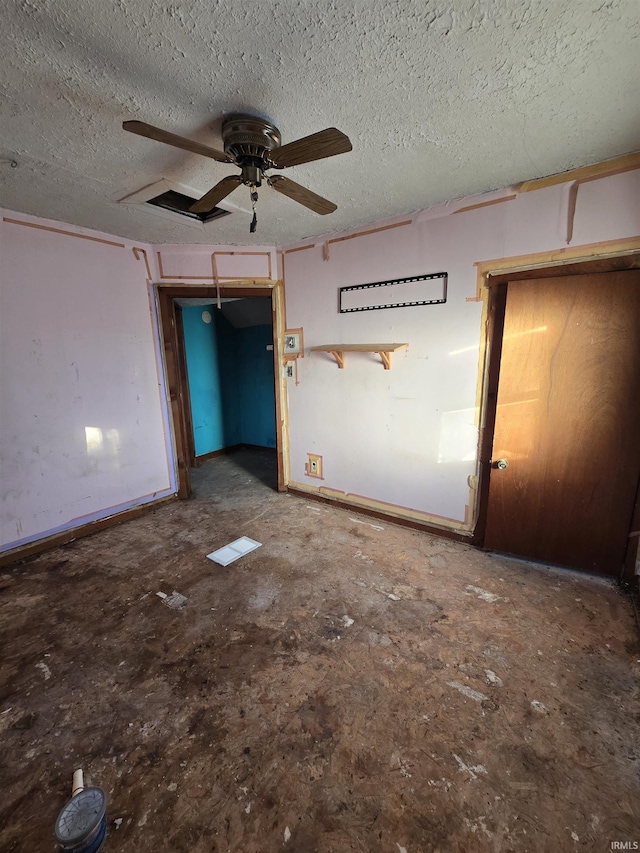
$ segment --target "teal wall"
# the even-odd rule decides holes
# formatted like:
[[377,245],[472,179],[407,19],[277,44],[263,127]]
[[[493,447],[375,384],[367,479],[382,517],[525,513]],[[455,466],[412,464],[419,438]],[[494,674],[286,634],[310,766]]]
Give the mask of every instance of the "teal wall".
[[242,443],[240,408],[240,398],[238,382],[239,363],[238,358],[237,331],[215,306],[211,306],[210,311],[214,320],[218,359],[218,374],[221,391],[223,433],[222,442],[217,446],[201,452],[205,453]]
[[214,316],[213,306],[192,306],[182,309],[182,315],[195,446],[196,456],[225,446],[222,391],[219,375],[219,363],[215,324],[202,322],[202,314],[205,309]]
[[[273,352],[265,348],[272,343],[272,328],[269,324],[236,330],[215,306],[198,306],[183,307],[182,314],[196,456],[242,443],[271,447],[276,447]],[[202,314],[206,309],[212,316],[212,322],[208,324],[202,320]]]
[[261,325],[235,330],[238,346],[240,404],[241,442],[272,448],[276,447],[274,375],[273,351],[267,351],[265,347],[273,343],[272,325]]

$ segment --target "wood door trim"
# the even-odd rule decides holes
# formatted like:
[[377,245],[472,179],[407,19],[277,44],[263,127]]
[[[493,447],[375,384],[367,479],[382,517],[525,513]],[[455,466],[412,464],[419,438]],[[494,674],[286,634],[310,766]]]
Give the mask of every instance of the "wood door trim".
[[640,585],[640,579],[636,573],[636,564],[640,562],[640,481],[637,489],[635,505],[632,518],[624,564],[621,580],[626,583],[632,586],[635,584],[636,588]]
[[476,493],[477,507],[477,520],[472,540],[473,544],[483,547],[486,527],[489,495],[490,471],[490,463],[492,452],[497,411],[497,392],[505,315],[507,285],[505,283],[494,288],[487,294],[485,350],[483,385],[483,396],[480,402],[479,445],[478,464],[478,481]]
[[[514,279],[614,271],[639,268],[640,264],[640,237],[600,244],[602,251],[589,257],[573,258],[559,264],[556,258],[557,252],[546,253],[549,260],[546,267],[541,264],[539,255],[506,258],[477,263],[479,278],[482,271],[481,299],[483,303],[481,344],[480,348],[477,401],[479,434],[478,453],[478,476],[475,505],[470,508],[470,516],[474,524],[472,544],[484,548],[489,491],[490,463],[493,444],[497,397],[492,391],[492,384],[497,382],[504,321],[506,282]],[[638,578],[635,573],[636,556],[638,552],[638,538],[630,535],[623,571],[620,580],[626,583],[638,585]],[[629,534],[640,519],[640,482]],[[613,242],[617,243],[617,251],[612,253]],[[499,297],[500,287],[504,296]]]
[[[170,284],[166,283],[154,283],[158,293],[169,293],[172,298],[210,298],[215,302],[218,292],[215,286],[205,285],[177,283]],[[229,284],[220,285],[220,297],[241,298],[254,298],[263,297],[270,298],[274,287],[265,287],[262,283],[256,284],[252,283],[246,284],[235,281]]]
[[177,495],[179,499],[187,499],[191,493],[188,442],[185,430],[184,393],[180,379],[179,360],[179,348],[176,317],[176,304],[168,294],[158,293],[160,336],[165,364],[166,394],[175,454],[177,487]]
[[183,414],[185,422],[185,434],[187,445],[186,449],[190,468],[195,467],[196,460],[190,389],[188,378],[188,368],[186,354],[186,345],[184,335],[184,328],[182,312],[182,308],[174,302],[176,326],[177,348],[176,352],[181,388],[184,397]]
[[[179,361],[180,346],[174,298],[211,297],[214,302],[218,292],[215,287],[198,285],[178,284],[171,286],[164,283],[154,285],[159,307],[159,329],[165,363],[166,391],[173,439],[179,499],[187,499],[191,493],[190,477],[191,445],[187,432],[188,416],[185,410],[188,399],[188,388],[180,370]],[[262,282],[257,284],[252,281],[235,281],[220,287],[220,296],[249,298],[268,297],[272,300],[276,414],[276,446],[278,465],[278,491],[286,491],[288,484],[288,436],[286,424],[286,409],[282,403],[285,391],[281,366],[284,360],[283,349],[284,324],[283,307],[283,286],[281,281],[273,281],[268,287]],[[176,393],[171,392],[170,388],[177,388]]]
[[[544,252],[479,261],[474,263],[477,269],[476,290],[475,296],[467,297],[466,302],[482,301],[486,288],[506,280],[507,275],[512,278],[515,274],[536,272],[536,277],[554,273],[545,272],[549,268],[554,268],[555,274],[564,274],[567,266],[582,264],[585,268],[580,272],[585,273],[594,271],[586,266],[593,261],[616,260],[620,261],[626,257],[634,259],[637,266],[640,258],[640,235],[627,238],[577,246],[561,248]],[[609,271],[633,268],[634,267],[621,265],[597,271]]]

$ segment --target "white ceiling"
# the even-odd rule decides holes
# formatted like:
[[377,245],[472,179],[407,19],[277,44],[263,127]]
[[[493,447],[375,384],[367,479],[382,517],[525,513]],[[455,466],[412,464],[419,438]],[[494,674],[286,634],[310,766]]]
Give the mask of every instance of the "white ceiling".
[[[625,0],[271,0],[3,0],[0,19],[0,206],[151,242],[286,244],[307,236],[345,229],[378,219],[620,155],[640,148],[640,1]],[[284,142],[336,125],[352,139],[352,153],[287,170],[284,174],[338,203],[338,212],[322,218],[264,186],[260,193],[257,234],[249,236],[247,216],[231,215],[202,231],[113,200],[164,177],[203,192],[236,168],[122,132],[122,120],[138,119],[220,148],[220,116],[238,110],[257,112],[275,121]],[[248,190],[241,186],[228,200],[246,207]]]

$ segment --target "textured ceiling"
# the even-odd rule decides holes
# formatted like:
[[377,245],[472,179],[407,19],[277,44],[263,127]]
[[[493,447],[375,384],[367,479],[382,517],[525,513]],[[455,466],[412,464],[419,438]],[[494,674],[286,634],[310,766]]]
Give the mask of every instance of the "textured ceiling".
[[[151,242],[284,244],[312,235],[345,229],[382,218],[620,155],[640,148],[639,94],[640,10],[639,0],[412,0],[210,0],[172,3],[149,0],[4,0],[0,12],[0,206]],[[286,175],[338,203],[338,212],[322,218],[264,186],[260,193],[258,234],[249,236],[247,216],[231,215],[202,231],[114,201],[127,193],[163,178],[204,191],[236,168],[122,132],[121,121],[135,118],[220,148],[220,116],[241,109],[270,117],[280,128],[284,143],[332,125],[352,138],[353,152],[284,171]],[[228,200],[247,207],[248,189],[240,187]]]

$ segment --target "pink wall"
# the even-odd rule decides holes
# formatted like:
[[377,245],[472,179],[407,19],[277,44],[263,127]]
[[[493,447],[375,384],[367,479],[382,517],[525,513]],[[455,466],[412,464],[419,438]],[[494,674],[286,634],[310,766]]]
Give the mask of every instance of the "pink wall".
[[[469,478],[476,474],[478,374],[482,305],[475,301],[477,261],[565,247],[569,185],[559,185],[458,214],[459,207],[509,194],[507,190],[476,199],[453,202],[377,225],[410,221],[400,227],[325,245],[330,236],[300,244],[304,250],[285,254],[286,326],[304,328],[305,357],[298,361],[298,380],[287,379],[291,482],[300,487],[378,504],[407,517],[429,518],[462,530],[470,498]],[[3,210],[0,226],[0,461],[2,468],[0,500],[0,551],[175,492],[175,478],[154,306],[150,297],[144,256],[131,241]],[[153,281],[209,284],[213,278],[211,255],[215,251],[220,279],[276,277],[278,260],[274,247],[190,246],[144,246]],[[572,246],[631,237],[640,233],[640,171],[581,184],[578,192]],[[449,291],[447,304],[340,315],[337,310],[338,287],[440,271],[449,272]],[[393,357],[392,371],[384,371],[378,355],[349,353],[344,371],[327,355],[308,352],[311,346],[338,343],[405,342],[410,346]],[[324,459],[324,481],[305,476],[306,453],[319,453]]]
[[[478,376],[482,304],[468,299],[476,293],[476,262],[567,247],[568,184],[517,195],[512,200],[459,213],[453,211],[489,198],[515,194],[506,190],[480,199],[468,199],[378,225],[411,220],[408,225],[325,245],[330,236],[296,245],[310,247],[284,255],[287,328],[303,327],[306,352],[298,365],[298,384],[287,379],[289,414],[291,480],[302,488],[340,493],[357,502],[363,498],[404,508],[399,514],[420,513],[462,531],[470,498],[469,478],[477,473]],[[579,186],[571,246],[640,235],[640,170],[586,183]],[[449,272],[448,303],[341,315],[337,310],[338,287],[443,271]],[[410,347],[394,356],[392,371],[384,370],[377,355],[347,354],[343,371],[329,355],[308,352],[312,346],[339,343],[406,342]],[[324,482],[305,475],[304,467],[309,452],[324,456]]]
[[131,242],[107,235],[4,211],[0,229],[0,338],[2,373],[0,419],[0,448],[2,471],[0,506],[1,549],[5,550],[172,492],[172,488],[145,264],[134,256]]
[[0,225],[0,350],[2,373],[0,388],[0,552],[176,492],[175,475],[157,325],[156,308],[147,276],[156,282],[207,283],[212,279],[212,255],[215,251],[220,279],[269,277],[276,260],[274,247],[184,246],[148,246],[98,232],[2,210]]

